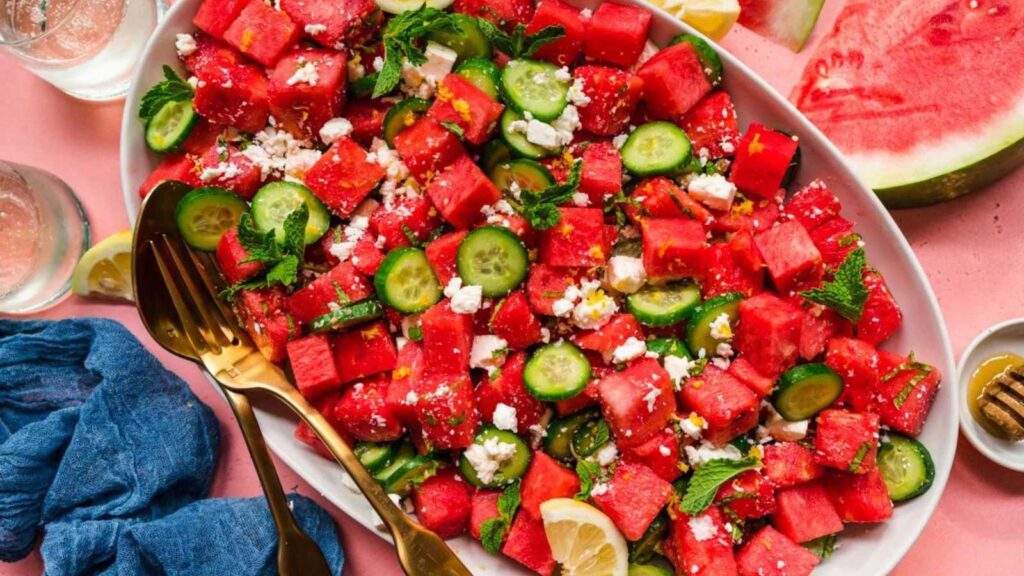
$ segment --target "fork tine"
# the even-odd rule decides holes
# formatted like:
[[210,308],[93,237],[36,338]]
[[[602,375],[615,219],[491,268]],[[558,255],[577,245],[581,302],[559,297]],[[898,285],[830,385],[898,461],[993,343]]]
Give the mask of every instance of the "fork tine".
[[154,241],[150,239],[149,244],[160,274],[166,286],[174,308],[178,316],[183,329],[195,350],[200,352],[208,349],[207,342],[197,329],[192,313],[184,301],[171,272]]
[[186,251],[212,300],[222,320],[222,325],[226,327],[229,337],[234,341],[241,340],[245,333],[240,327],[233,311],[219,295],[225,284],[219,272],[213,267],[214,272],[211,272],[210,258],[203,259],[201,255],[186,247]]
[[192,271],[186,266],[178,251],[176,244],[168,236],[164,235],[161,238],[171,258],[175,271],[184,285],[193,305],[199,314],[198,329],[206,335],[210,349],[216,354],[220,354],[223,346],[230,346],[230,338],[226,336],[222,325],[214,315],[204,294],[196,285]]

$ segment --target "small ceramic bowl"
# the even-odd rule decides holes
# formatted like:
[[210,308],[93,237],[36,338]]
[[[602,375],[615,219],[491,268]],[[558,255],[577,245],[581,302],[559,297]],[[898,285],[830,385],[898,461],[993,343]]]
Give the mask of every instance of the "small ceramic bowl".
[[972,375],[981,363],[994,355],[1002,353],[1011,353],[1024,356],[1024,318],[1016,318],[992,326],[981,332],[965,350],[958,365],[959,383],[958,393],[960,428],[971,444],[992,461],[1007,468],[1024,473],[1024,442],[1011,442],[994,436],[988,432],[976,421],[969,408],[968,389]]

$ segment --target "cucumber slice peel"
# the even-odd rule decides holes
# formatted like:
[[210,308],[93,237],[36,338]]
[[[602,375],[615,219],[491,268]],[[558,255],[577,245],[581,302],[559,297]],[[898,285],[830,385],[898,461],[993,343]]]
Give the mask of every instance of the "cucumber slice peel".
[[722,313],[726,314],[731,326],[735,326],[737,321],[739,304],[743,299],[743,294],[736,292],[732,292],[714,297],[702,303],[694,309],[686,328],[686,343],[691,355],[699,356],[701,348],[705,350],[705,356],[714,354],[719,343],[726,341],[717,339],[711,335],[711,325]]
[[572,80],[561,78],[558,67],[551,63],[529,60],[512,60],[506,64],[501,76],[501,85],[508,104],[520,112],[530,112],[537,120],[548,122],[557,119],[568,104],[567,96]]
[[571,444],[577,429],[586,423],[601,417],[600,411],[596,409],[592,409],[566,416],[553,420],[548,426],[544,437],[543,448],[545,452],[554,458],[564,462],[572,462],[575,458],[572,452]]
[[626,297],[626,305],[629,312],[633,314],[641,324],[654,327],[670,326],[684,321],[701,302],[700,289],[694,283],[685,282],[668,284],[664,286],[647,285]]
[[824,364],[812,363],[797,366],[783,373],[779,380],[778,390],[774,393],[772,402],[777,412],[785,419],[791,421],[802,421],[813,417],[836,402],[842,393],[844,386],[840,375]]
[[202,251],[211,251],[215,250],[223,234],[237,225],[242,215],[249,210],[249,206],[241,197],[225,189],[214,187],[207,187],[190,191],[178,203],[175,210],[175,221],[182,237],[189,246]]
[[306,186],[293,182],[280,181],[267,184],[258,190],[252,200],[252,215],[257,228],[265,231],[274,230],[279,243],[283,243],[285,239],[284,222],[291,213],[298,209],[300,204],[305,203],[309,212],[305,233],[305,245],[310,245],[319,240],[328,230],[330,223],[330,213],[318,198]]
[[156,152],[167,152],[178,149],[187,139],[198,121],[198,115],[194,112],[192,100],[174,101],[165,103],[149,121],[146,126],[145,139],[148,146]]
[[492,226],[484,226],[469,233],[463,240],[458,249],[456,262],[459,275],[465,285],[481,285],[483,295],[487,297],[502,297],[515,288],[525,279],[529,266],[529,260],[526,248],[518,237],[508,229]]
[[536,398],[545,401],[565,400],[574,397],[583,391],[591,377],[591,364],[577,347],[565,340],[546,345],[536,350],[525,365],[523,376],[524,385],[529,393]]
[[877,457],[878,467],[891,499],[895,502],[902,502],[915,498],[928,490],[934,482],[935,466],[928,450],[923,444],[914,438],[890,432],[880,445]]
[[442,289],[424,252],[418,248],[404,247],[390,251],[379,267],[374,280],[375,288],[379,298],[387,305],[403,313],[411,313],[422,312],[440,300],[442,295]]
[[370,299],[354,303],[332,311],[316,318],[310,323],[310,332],[317,333],[334,330],[343,330],[382,317],[384,313],[384,309],[380,302],[374,299]]
[[662,121],[644,124],[631,133],[621,151],[623,164],[626,169],[638,176],[670,175],[676,172],[687,165],[692,155],[692,147],[689,139],[683,130],[674,124]]

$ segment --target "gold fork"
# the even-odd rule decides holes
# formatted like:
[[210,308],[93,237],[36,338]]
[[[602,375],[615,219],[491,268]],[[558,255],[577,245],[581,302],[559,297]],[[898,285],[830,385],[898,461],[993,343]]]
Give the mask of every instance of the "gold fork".
[[[469,571],[441,538],[412,520],[398,508],[362,465],[351,449],[322,415],[303,397],[278,368],[264,358],[240,328],[232,310],[218,296],[222,283],[212,266],[177,238],[162,235],[150,242],[149,248],[157,262],[160,275],[166,284],[174,308],[185,331],[210,373],[228,389],[239,393],[262,392],[271,395],[284,403],[306,422],[353,479],[388,528],[394,540],[401,565],[409,576],[470,576]],[[178,287],[179,280],[184,288],[184,294]]]

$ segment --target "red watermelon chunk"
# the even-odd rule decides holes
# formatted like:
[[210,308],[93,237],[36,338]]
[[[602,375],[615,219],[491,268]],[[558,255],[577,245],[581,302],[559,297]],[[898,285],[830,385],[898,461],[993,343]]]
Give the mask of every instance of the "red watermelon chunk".
[[334,337],[334,360],[342,382],[350,382],[383,372],[394,370],[397,365],[397,350],[385,322],[377,322]]
[[730,95],[723,90],[716,90],[707,95],[698,102],[678,120],[679,126],[684,129],[691,141],[692,148],[699,157],[714,160],[733,156],[740,141],[740,134],[735,111]]
[[650,358],[641,358],[621,371],[610,373],[602,378],[598,385],[602,411],[616,439],[617,444],[624,448],[641,444],[667,425],[676,408],[671,378],[658,361]]
[[[198,77],[224,67],[232,67],[244,63],[242,56],[233,48],[224,43],[214,35],[199,32],[192,34],[197,48],[186,54],[179,53],[179,58],[190,73]],[[248,0],[241,2],[245,4]]]
[[370,218],[370,228],[380,237],[384,238],[383,248],[386,252],[398,247],[407,246],[411,244],[407,231],[411,232],[419,242],[423,242],[441,223],[437,211],[429,199],[423,196],[403,196],[389,204],[384,204],[374,211]]
[[259,68],[246,64],[240,63],[226,66],[211,66],[196,71],[199,82],[192,102],[197,113],[211,122],[232,127],[247,133],[255,133],[265,128],[269,115],[268,79]]
[[690,218],[702,224],[710,223],[713,218],[712,214],[701,204],[692,198],[671,180],[664,177],[654,177],[643,180],[635,186],[630,196],[634,200],[639,204],[639,208],[631,204],[626,207],[627,215],[635,222],[639,223],[647,217],[655,219],[679,219]]
[[822,257],[803,225],[796,221],[786,221],[756,235],[755,242],[766,264],[767,269],[777,290],[784,294],[792,290],[812,288],[820,284],[824,271]]
[[878,408],[882,424],[894,430],[914,436],[919,435],[937,394],[941,380],[941,374],[936,367],[909,359],[889,352],[881,351],[879,365],[881,378],[878,387],[879,404]]
[[344,262],[322,275],[288,297],[287,306],[294,319],[301,324],[306,324],[338,307],[360,301],[369,296],[372,290],[365,278],[348,262]]
[[415,391],[418,383],[422,377],[424,372],[423,348],[420,343],[413,341],[407,341],[398,351],[396,366],[391,375],[392,380],[386,400],[392,411],[405,426],[411,427],[417,423],[417,416],[415,406],[417,398]]
[[261,171],[259,167],[243,154],[241,150],[234,145],[221,143],[215,143],[205,150],[200,157],[196,168],[200,182],[205,185],[219,187],[233,192],[247,200],[251,199],[259,187],[261,180]]
[[773,198],[781,187],[783,179],[799,145],[793,138],[754,122],[749,127],[739,145],[730,175],[733,182],[741,191],[763,198]]
[[519,289],[508,294],[504,300],[497,305],[489,323],[490,328],[493,333],[506,341],[509,347],[513,349],[524,349],[541,341],[542,337],[542,326],[531,310],[528,303],[524,292]]
[[763,398],[771,394],[775,386],[775,380],[761,374],[746,358],[741,356],[732,361],[727,369],[728,373],[748,387],[753,392],[760,397]]
[[551,576],[556,567],[547,539],[542,520],[530,516],[523,510],[516,515],[502,549],[502,553],[542,576]]
[[743,231],[760,232],[767,230],[773,226],[779,221],[781,212],[781,203],[786,191],[780,188],[777,195],[771,198],[761,199],[747,197],[740,202],[738,195],[729,212],[718,213],[712,225],[712,229],[717,232],[728,233]]
[[855,233],[853,224],[841,217],[837,216],[826,221],[813,229],[809,233],[815,245],[822,254],[823,264],[830,270],[836,270],[847,256],[861,244],[859,234]]
[[374,138],[382,138],[383,121],[392,104],[379,100],[363,99],[349,102],[344,112],[344,116],[348,118],[353,127],[350,137],[363,146],[370,146]]
[[581,333],[575,336],[574,341],[581,349],[600,353],[604,359],[610,359],[615,349],[626,342],[630,338],[645,340],[643,331],[633,315],[628,313],[614,314],[606,325],[593,331]]
[[776,488],[784,488],[817,479],[824,475],[824,470],[816,461],[812,450],[796,442],[779,442],[765,446],[763,459],[764,473]]
[[[370,442],[384,442],[396,440],[402,436],[404,431],[403,426],[387,401],[390,378],[382,375],[349,386],[344,390],[340,399],[334,407],[334,414],[343,429],[355,439]],[[352,341],[346,341],[340,338],[335,340],[336,347],[350,345]]]
[[888,490],[879,470],[876,468],[865,474],[835,473],[829,475],[824,482],[828,494],[840,518],[846,523],[874,523],[881,522],[891,517],[893,513],[893,504],[889,497]]
[[338,389],[341,384],[341,380],[333,361],[330,342],[327,336],[322,334],[315,334],[287,342],[287,352],[292,373],[296,386],[306,399],[313,399],[328,391]]
[[563,466],[554,459],[542,451],[534,450],[529,467],[522,480],[520,489],[521,495],[521,511],[532,518],[539,521],[541,517],[539,507],[543,502],[557,498],[571,498],[580,491],[580,480],[574,471]]
[[[347,443],[351,445],[353,442],[350,436],[341,427],[334,414],[334,406],[339,401],[341,396],[340,392],[330,392],[313,402],[314,406],[342,438]],[[300,420],[294,432],[294,437],[301,442],[313,448],[322,457],[333,461],[335,457],[304,420]]]
[[421,315],[421,324],[427,371],[433,373],[456,375],[464,374],[468,369],[473,337],[473,319],[471,315],[458,314],[452,310],[447,300],[443,300]]
[[795,365],[798,356],[803,312],[798,306],[769,293],[763,293],[741,301],[739,308],[739,323],[733,345],[740,355],[745,356],[758,371],[767,377],[776,377],[785,370]]
[[738,292],[748,297],[763,290],[763,273],[759,270],[755,272],[751,272],[744,269],[736,262],[732,248],[726,243],[708,245],[704,253],[702,274],[705,280],[701,285],[702,294],[705,299],[732,292]]
[[864,283],[868,290],[869,294],[856,328],[857,337],[876,346],[890,337],[902,326],[902,312],[881,275],[875,271],[866,269],[864,273]]
[[641,221],[644,267],[649,279],[657,282],[698,276],[703,271],[703,259],[705,251],[706,233],[702,223],[689,219],[663,218],[655,218]]
[[815,454],[818,464],[857,474],[864,474],[875,468],[878,445],[879,419],[876,414],[866,413],[855,413],[841,409],[829,409],[820,413],[816,419],[818,424],[815,439]]
[[[555,402],[555,410],[558,415],[561,416],[577,413],[585,409],[597,405],[599,401],[599,391],[596,380],[592,377],[582,392],[575,397],[565,400]],[[596,374],[599,369],[595,366],[592,359],[592,369]],[[602,374],[606,374],[609,370],[605,370]],[[599,379],[600,374],[596,375]]]
[[448,166],[456,159],[466,154],[465,149],[454,134],[431,117],[422,117],[410,126],[398,133],[395,139],[395,148],[412,175],[422,184],[426,184],[433,176]]
[[201,30],[217,38],[223,38],[224,33],[235,20],[246,6],[250,0],[203,0],[193,19],[193,23]]
[[608,63],[627,69],[636,63],[646,43],[653,15],[647,10],[640,7],[623,5],[612,2],[604,2],[594,11],[587,28],[584,46],[584,53],[589,60]]
[[427,194],[445,220],[457,228],[464,229],[470,228],[474,223],[481,219],[480,209],[501,199],[501,193],[497,188],[468,156],[463,155],[459,157],[431,181],[427,189]]
[[820,562],[820,558],[809,550],[795,543],[771,526],[765,526],[740,548],[736,555],[737,566],[739,576],[809,576]]
[[565,267],[585,267],[603,265],[610,253],[611,246],[605,233],[603,210],[599,208],[581,208],[563,207],[558,209],[561,215],[559,222],[547,230],[541,232],[539,243],[539,257],[541,262],[550,266]]
[[460,74],[448,74],[440,83],[437,89],[437,95],[427,115],[439,123],[452,122],[461,128],[466,141],[478,145],[487,141],[505,107]]
[[[269,94],[271,113],[280,126],[299,139],[314,139],[327,121],[340,115],[345,103],[345,86],[347,71],[345,54],[341,52],[303,48],[285,54],[269,73]],[[316,76],[316,80],[296,81],[297,76],[312,70]]]
[[367,152],[350,138],[343,138],[336,141],[307,172],[303,182],[338,216],[348,217],[385,176],[385,170],[376,163],[368,160]]
[[626,539],[630,541],[635,541],[641,538],[655,518],[668,503],[674,492],[672,485],[643,464],[623,462],[616,466],[612,477],[593,497],[596,506],[612,520]]
[[342,49],[346,46],[356,46],[370,39],[384,21],[383,15],[373,0],[344,0],[339,2],[330,0],[279,0],[280,8],[311,38],[325,48]]
[[422,525],[444,539],[454,538],[466,532],[469,527],[472,505],[469,484],[460,478],[453,469],[444,470],[420,483],[413,492],[413,501],[417,519]]
[[671,525],[669,537],[663,544],[666,555],[675,568],[676,574],[683,575],[712,576],[736,576],[737,570],[733,550],[733,540],[730,532],[726,529],[723,514],[716,506],[711,506],[700,515],[692,517],[680,511],[670,515]]
[[627,72],[606,66],[586,65],[574,69],[574,80],[581,84],[586,103],[577,106],[581,125],[583,129],[599,136],[613,136],[625,131],[642,96],[643,84],[639,78]]
[[580,10],[560,0],[543,0],[538,3],[532,18],[526,28],[526,34],[533,34],[549,26],[561,26],[563,30],[563,37],[543,46],[533,54],[533,58],[548,61],[560,66],[571,65],[577,60],[582,49],[586,31],[586,26],[581,14]]
[[181,150],[189,155],[201,154],[213,147],[223,136],[225,131],[225,127],[211,122],[201,117],[197,119],[192,131],[181,146]]
[[483,524],[490,520],[499,518],[498,501],[503,491],[495,490],[478,490],[472,493],[470,508],[469,530],[472,537],[477,539],[481,539],[481,532]]
[[823,180],[816,179],[794,194],[785,204],[784,213],[798,221],[809,231],[823,224],[838,215],[841,209],[841,205],[838,199],[831,192]]
[[804,310],[804,316],[801,330],[800,347],[800,358],[809,361],[815,359],[825,351],[829,341],[835,336],[852,334],[852,328],[851,324],[834,311],[819,304],[809,304]]
[[688,42],[683,42],[662,50],[641,66],[636,75],[643,81],[644,97],[648,112],[652,118],[671,121],[675,121],[690,110],[711,91],[712,87],[704,71],[704,67],[693,45]]
[[510,33],[519,24],[525,25],[530,21],[534,8],[532,0],[455,0],[453,7],[454,11],[460,13],[487,20]]
[[630,462],[644,464],[660,477],[668,482],[672,482],[681,475],[680,465],[680,444],[679,439],[671,428],[666,428],[656,433],[641,444],[627,448],[623,448],[623,462]]
[[244,325],[247,332],[262,354],[271,362],[280,363],[286,358],[286,344],[295,334],[294,321],[286,310],[284,289],[279,285],[274,287],[240,291],[235,303],[236,312]]
[[795,542],[802,543],[824,536],[842,531],[843,525],[820,480],[781,489],[776,493],[777,511],[772,517],[772,522],[779,531]]
[[376,246],[375,240],[368,235],[364,235],[354,244],[349,262],[362,274],[373,277],[386,255]]
[[415,386],[418,397],[415,407],[424,446],[427,450],[450,450],[467,448],[472,443],[477,425],[472,388],[472,382],[467,374],[450,374],[426,373]]
[[138,192],[140,198],[144,198],[158,185],[166,181],[180,181],[196,188],[201,185],[195,172],[196,166],[195,159],[189,154],[170,154],[163,157],[139,188]]
[[440,284],[445,286],[454,277],[458,275],[456,262],[458,247],[469,231],[454,231],[441,236],[429,243],[425,249],[426,256]]
[[272,67],[284,52],[298,41],[302,31],[289,17],[285,12],[277,10],[261,0],[251,0],[223,34],[224,40],[245,55],[266,67]]
[[526,352],[516,352],[510,356],[495,377],[483,379],[475,390],[476,406],[483,421],[492,422],[493,415],[498,402],[511,407],[515,410],[517,424],[516,431],[522,434],[541,421],[546,411],[545,405],[527,392],[523,382],[523,372],[526,360]]
[[604,206],[606,195],[614,195],[622,190],[622,164],[621,155],[616,147],[610,142],[601,142],[587,146],[582,155],[582,170],[579,187],[579,191],[587,195],[592,206]]
[[566,289],[576,281],[576,276],[573,271],[546,265],[542,263],[537,263],[532,266],[527,280],[526,289],[527,298],[531,307],[539,315],[554,316],[552,307],[554,302],[562,298]]
[[775,490],[769,479],[758,471],[752,470],[743,473],[726,482],[719,488],[714,501],[720,507],[732,513],[730,517],[734,516],[741,519],[758,518],[774,513],[776,509]]
[[754,427],[758,420],[759,398],[742,383],[728,373],[713,365],[708,365],[700,375],[687,381],[680,394],[680,403],[684,411],[694,411],[705,420],[707,427],[702,436],[716,445],[721,446]]
[[263,264],[255,261],[244,262],[251,256],[238,239],[237,228],[231,228],[222,235],[216,248],[215,257],[219,270],[229,284],[235,284],[247,280],[263,269]]
[[869,343],[852,338],[840,337],[829,341],[825,360],[825,364],[837,372],[842,379],[844,387],[840,402],[856,412],[877,412],[877,401],[875,397],[879,382],[879,356],[877,350]]

